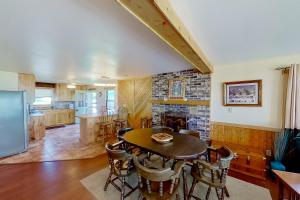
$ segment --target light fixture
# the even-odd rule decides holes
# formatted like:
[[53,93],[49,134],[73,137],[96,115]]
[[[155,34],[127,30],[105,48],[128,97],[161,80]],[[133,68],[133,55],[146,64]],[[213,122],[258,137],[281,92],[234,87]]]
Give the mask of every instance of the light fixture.
[[114,87],[117,85],[115,84],[111,84],[99,83],[95,83],[94,86],[107,87]]
[[68,83],[67,88],[71,89],[75,89],[76,87],[77,86],[73,84],[69,84]]

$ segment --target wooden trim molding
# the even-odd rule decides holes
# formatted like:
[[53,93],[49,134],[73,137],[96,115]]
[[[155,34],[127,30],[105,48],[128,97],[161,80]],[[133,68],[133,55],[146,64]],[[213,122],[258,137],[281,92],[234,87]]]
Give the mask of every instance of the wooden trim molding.
[[187,100],[187,101],[179,99],[171,99],[167,100],[152,100],[152,103],[155,104],[169,104],[174,105],[172,104],[181,105],[201,105],[208,106],[210,105],[210,101],[203,101]]
[[232,126],[241,128],[254,129],[258,130],[274,132],[278,133],[282,131],[282,129],[278,128],[276,128],[260,126],[249,125],[241,124],[232,123],[224,122],[211,121],[211,125],[217,125]]
[[180,54],[184,58],[195,67],[202,73],[208,74],[213,72],[213,67],[208,61],[203,53],[192,38],[173,10],[168,1],[142,0],[117,0],[122,6],[143,23],[152,31],[157,35],[165,42]]

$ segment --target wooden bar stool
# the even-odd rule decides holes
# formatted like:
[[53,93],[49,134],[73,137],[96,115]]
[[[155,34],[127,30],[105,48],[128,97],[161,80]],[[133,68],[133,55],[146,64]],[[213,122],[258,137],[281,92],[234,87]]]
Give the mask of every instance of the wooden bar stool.
[[141,120],[141,128],[151,128],[152,126],[152,118],[146,117],[142,117]]
[[117,118],[119,119],[114,119],[113,121],[114,123],[114,127],[115,133],[118,133],[120,129],[125,128],[127,128],[127,120],[125,119],[121,119]]
[[97,141],[105,142],[108,138],[113,136],[113,126],[112,115],[108,115],[100,117],[99,128],[99,134],[97,138]]

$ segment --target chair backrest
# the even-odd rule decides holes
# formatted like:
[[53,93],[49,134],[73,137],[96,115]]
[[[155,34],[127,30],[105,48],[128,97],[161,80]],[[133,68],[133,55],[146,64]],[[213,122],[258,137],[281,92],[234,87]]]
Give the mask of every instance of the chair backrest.
[[155,126],[151,128],[155,131],[169,131],[173,132],[174,130],[172,128],[164,126]]
[[124,106],[119,106],[118,111],[118,119],[128,120],[126,119],[128,119],[128,109]]
[[139,162],[137,157],[134,154],[133,156],[133,160],[139,174],[139,175],[147,180],[152,181],[167,181],[171,179],[171,176],[175,174],[175,173],[170,167],[161,169],[151,169],[144,166]]
[[229,169],[230,165],[231,162],[234,157],[234,153],[228,148],[223,146],[224,147],[222,147],[218,149],[217,148],[218,162],[220,169]]
[[[151,182],[159,182],[159,194],[162,198],[163,194],[163,182],[170,181],[171,181],[170,187],[169,190],[169,194],[173,193],[174,186],[178,184],[179,176],[180,173],[176,172],[169,167],[168,168],[158,169],[151,169],[144,166],[143,166],[135,155],[133,155],[133,161],[138,173],[139,185],[140,188],[143,188],[146,183],[148,195],[149,194],[153,193],[152,189],[151,188]],[[142,182],[144,178],[145,182]]]
[[190,130],[182,129],[178,132],[181,134],[187,134],[195,137],[200,138],[199,132],[198,131]]
[[119,145],[114,145],[107,143],[106,143],[105,147],[108,154],[109,161],[112,166],[115,162],[113,161],[127,161],[130,157],[131,159],[131,155],[124,150],[121,149],[117,146]]

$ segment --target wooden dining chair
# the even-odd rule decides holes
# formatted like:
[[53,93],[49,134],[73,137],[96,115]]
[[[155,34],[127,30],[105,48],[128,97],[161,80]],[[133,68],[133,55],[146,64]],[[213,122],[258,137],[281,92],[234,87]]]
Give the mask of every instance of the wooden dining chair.
[[231,161],[234,157],[234,153],[228,148],[226,147],[222,147],[220,148],[215,150],[217,155],[216,162],[212,163],[202,160],[197,160],[197,164],[192,166],[191,175],[193,176],[193,180],[191,188],[189,192],[188,199],[191,199],[191,197],[198,199],[200,199],[192,195],[195,187],[198,182],[200,182],[206,185],[208,185],[208,188],[206,196],[206,200],[208,200],[211,190],[212,187],[215,188],[216,193],[219,200],[223,200],[224,198],[224,192],[228,198],[230,196],[226,187],[226,180]]
[[104,115],[99,118],[98,127],[99,125],[99,133],[97,138],[98,138],[97,140],[102,142],[106,141],[106,139],[113,136],[113,115]]
[[177,162],[173,171],[171,168],[157,169],[151,169],[143,166],[135,155],[133,155],[133,161],[138,173],[138,180],[139,184],[138,186],[140,193],[139,200],[166,200],[173,199],[175,196],[177,200],[179,199],[179,192],[178,188],[180,183],[180,177],[182,169],[184,165],[184,162]]
[[196,137],[200,139],[200,136],[198,131],[191,130],[181,129],[180,129],[179,133],[182,134],[186,134]]
[[[137,186],[134,187],[127,183],[125,178],[135,171],[135,169],[132,160],[132,155],[128,153],[124,150],[121,148],[123,141],[117,143],[112,145],[112,144],[107,143],[105,147],[108,155],[108,159],[110,167],[110,172],[105,185],[104,190],[105,191],[106,191],[109,185],[110,184],[112,184],[120,193],[121,191],[121,200],[123,200],[133,192],[137,189]],[[116,180],[121,181],[121,187],[118,186],[115,182]],[[125,194],[125,187],[127,187],[131,190]],[[112,177],[115,176],[115,178]]]
[[171,132],[175,131],[171,128],[166,126],[155,126],[151,128],[155,131],[163,131],[161,132],[165,131],[169,131]]

